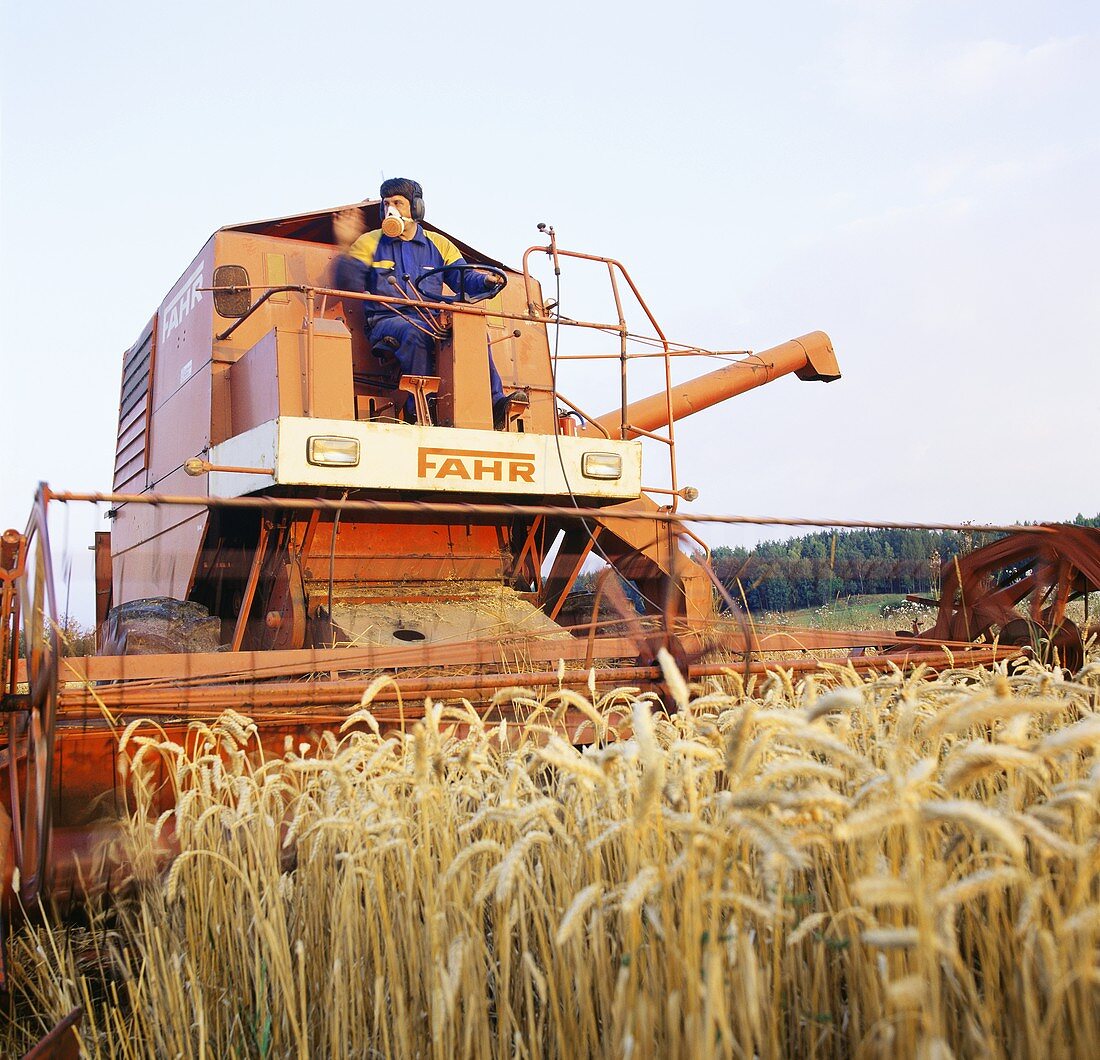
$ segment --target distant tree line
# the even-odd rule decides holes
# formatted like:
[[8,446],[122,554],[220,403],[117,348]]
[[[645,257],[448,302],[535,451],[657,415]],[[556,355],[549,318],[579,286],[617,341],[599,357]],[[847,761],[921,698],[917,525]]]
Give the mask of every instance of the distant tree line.
[[[956,531],[842,530],[816,532],[782,541],[766,541],[751,549],[722,547],[712,550],[712,564],[715,572],[734,600],[741,602],[743,596],[752,612],[782,612],[820,606],[841,596],[876,594],[917,594],[938,597],[940,576],[956,556],[992,542],[998,535]],[[1088,517],[1079,514],[1074,521],[1077,525],[1100,526],[1100,516]]]
[[[94,627],[83,624],[76,616],[65,614],[59,620],[57,626],[60,655],[70,657],[88,656],[96,654],[96,640]],[[18,630],[18,656],[26,658],[26,641],[24,629]],[[44,630],[49,627],[44,624]]]

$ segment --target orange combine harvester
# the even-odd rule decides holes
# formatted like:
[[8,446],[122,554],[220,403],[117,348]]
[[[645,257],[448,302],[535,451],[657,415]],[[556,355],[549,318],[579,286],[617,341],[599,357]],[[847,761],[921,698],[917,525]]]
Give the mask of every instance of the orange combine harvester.
[[[657,599],[671,567],[666,538],[651,522],[615,519],[619,511],[656,512],[659,506],[643,492],[640,435],[666,430],[675,418],[787,373],[828,381],[840,375],[828,339],[819,332],[647,400],[629,404],[624,361],[620,407],[592,418],[567,410],[555,386],[543,294],[528,269],[517,273],[465,246],[469,269],[490,269],[505,286],[490,300],[477,303],[450,294],[438,310],[397,296],[391,299],[436,336],[436,376],[403,378],[387,350],[369,348],[354,298],[328,288],[337,250],[331,243],[331,211],[221,229],[191,264],[125,358],[113,491],[120,494],[173,494],[206,498],[353,499],[532,503],[593,511],[588,525],[542,516],[363,512],[324,513],[316,507],[245,508],[117,503],[97,553],[97,580],[110,591],[99,596],[97,620],[110,626],[109,643],[119,649],[148,632],[132,615],[134,602],[157,598],[199,605],[220,624],[212,639],[236,651],[449,641],[485,632],[468,599],[507,586],[508,627],[545,629],[555,618],[593,547]],[[515,394],[505,430],[494,432],[486,342],[506,388]],[[710,604],[690,577],[675,607],[684,615]],[[428,620],[416,622],[402,601],[432,602]],[[175,623],[170,604],[161,629],[195,625],[193,606]],[[616,295],[631,282],[620,265],[607,261]],[[403,422],[409,393],[418,407],[417,423]],[[674,465],[666,501],[679,499]],[[548,566],[549,550],[559,534],[565,536]]]
[[[495,274],[497,292],[480,303],[444,287],[385,298],[333,289],[335,209],[220,229],[210,239],[124,356],[113,489],[110,494],[59,493],[42,486],[25,533],[6,532],[0,545],[0,660],[7,740],[1,756],[0,857],[5,891],[28,903],[66,889],[126,800],[117,762],[117,737],[129,720],[150,716],[182,744],[189,724],[232,707],[254,718],[262,744],[275,750],[341,724],[378,671],[393,675],[373,708],[382,723],[405,724],[423,714],[423,699],[460,696],[482,705],[504,686],[557,686],[561,664],[582,675],[595,666],[599,685],[659,683],[658,650],[664,647],[692,677],[720,673],[734,658],[760,669],[766,652],[849,648],[860,666],[905,659],[941,659],[944,644],[980,663],[1005,654],[993,640],[1027,599],[1032,613],[1016,644],[1040,628],[1064,630],[1067,600],[1100,583],[1096,532],[1040,527],[985,564],[975,552],[940,602],[940,618],[928,635],[774,630],[715,618],[716,584],[703,543],[686,526],[679,506],[696,495],[677,474],[675,421],[787,374],[809,382],[840,378],[830,339],[818,331],[756,354],[717,353],[668,341],[620,262],[558,248],[553,231],[512,269],[456,241],[472,268]],[[50,506],[78,501],[107,502],[111,529],[95,539],[97,657],[61,658],[49,538]],[[609,322],[568,320],[547,300],[528,266],[533,255],[590,262],[606,274],[615,315]],[[433,376],[402,376],[388,350],[371,348],[357,319],[363,301],[387,301],[413,316],[436,338]],[[561,391],[551,341],[560,327],[613,344],[602,360],[614,373],[605,393],[574,400]],[[607,626],[596,601],[579,616],[574,588],[587,562],[600,560],[629,583],[632,606],[614,578],[605,580],[620,617]],[[511,398],[502,430],[494,429],[486,345]],[[672,383],[680,357],[721,357],[724,366],[685,383]],[[664,383],[654,395],[633,396],[635,374],[655,365]],[[645,334],[630,331],[623,306],[630,299],[647,322]],[[376,200],[359,204],[369,227],[381,220]],[[659,457],[643,474],[643,439]],[[818,660],[808,656],[783,665],[810,669]]]

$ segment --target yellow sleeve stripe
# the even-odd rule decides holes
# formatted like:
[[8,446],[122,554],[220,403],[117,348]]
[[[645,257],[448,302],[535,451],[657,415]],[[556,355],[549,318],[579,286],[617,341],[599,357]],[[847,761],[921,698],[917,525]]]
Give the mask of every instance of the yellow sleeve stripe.
[[442,256],[444,265],[450,265],[461,258],[461,254],[452,242],[440,233],[424,231],[428,238],[436,247]]
[[348,255],[361,261],[368,265],[373,263],[375,254],[381,235],[380,229],[365,233],[356,240],[348,250]]
[[373,268],[385,270],[393,269],[395,265],[395,262],[391,260],[386,260],[380,259],[373,262]]

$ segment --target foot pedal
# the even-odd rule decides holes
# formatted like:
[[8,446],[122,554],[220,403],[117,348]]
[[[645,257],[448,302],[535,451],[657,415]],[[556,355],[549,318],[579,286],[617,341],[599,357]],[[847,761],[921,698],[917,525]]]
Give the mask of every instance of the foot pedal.
[[529,394],[524,390],[517,390],[502,396],[493,406],[494,429],[501,430],[507,427],[514,410],[520,410],[529,408],[530,404]]
[[437,393],[441,383],[440,377],[420,375],[402,375],[398,383],[398,389],[413,396],[417,424],[432,426],[431,414],[428,403],[428,397]]

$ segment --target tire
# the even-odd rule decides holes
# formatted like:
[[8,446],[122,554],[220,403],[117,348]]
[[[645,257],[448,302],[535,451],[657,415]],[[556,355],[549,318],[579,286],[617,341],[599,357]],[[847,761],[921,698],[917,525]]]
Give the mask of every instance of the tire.
[[212,652],[220,650],[221,620],[210,615],[206,608],[197,603],[162,597],[132,601],[111,609],[101,631],[99,655],[137,655]]

